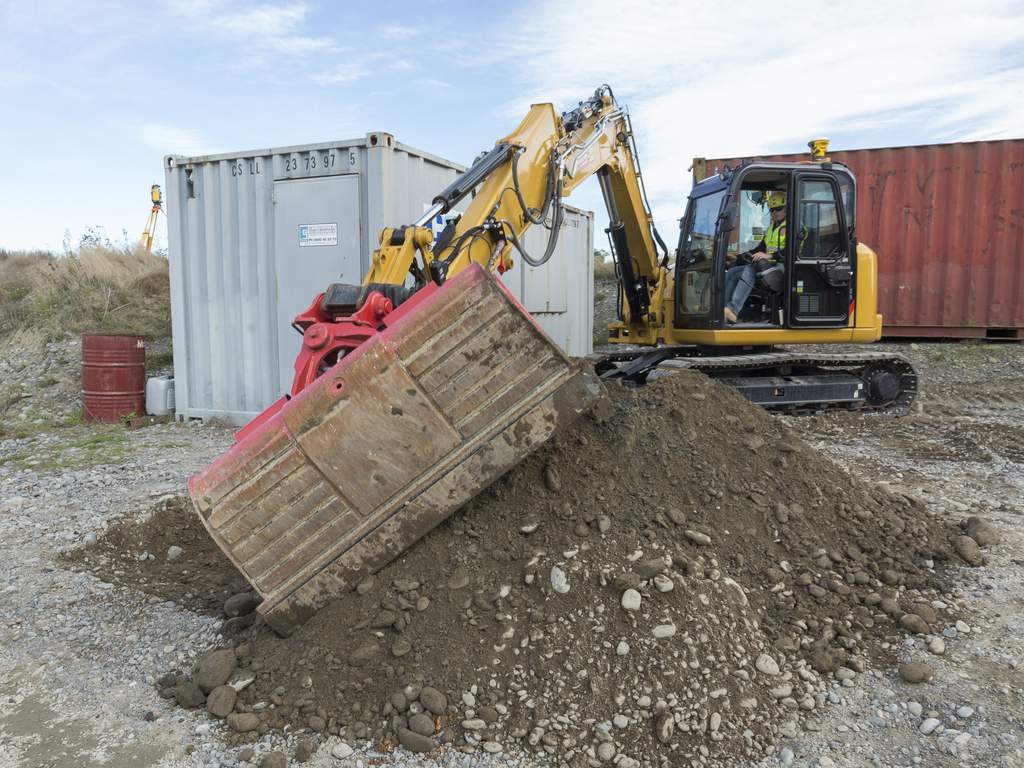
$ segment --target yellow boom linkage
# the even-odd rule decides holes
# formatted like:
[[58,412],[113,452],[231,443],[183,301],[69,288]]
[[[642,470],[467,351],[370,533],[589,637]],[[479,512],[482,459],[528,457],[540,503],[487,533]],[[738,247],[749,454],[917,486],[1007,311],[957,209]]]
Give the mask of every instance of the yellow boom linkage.
[[[402,286],[411,272],[424,282],[428,277],[440,282],[475,263],[488,270],[504,272],[514,266],[516,252],[534,266],[549,259],[561,220],[560,199],[571,194],[584,180],[597,173],[609,212],[611,233],[620,256],[624,296],[623,318],[632,339],[656,341],[663,290],[669,282],[664,255],[659,263],[652,217],[646,202],[632,140],[632,131],[626,110],[615,103],[610,87],[604,86],[574,110],[559,116],[551,103],[533,105],[518,127],[475,163],[471,170],[434,199],[434,205],[414,226],[384,229],[363,286],[369,291],[378,286]],[[446,212],[478,186],[476,193],[451,231],[431,250],[434,232],[423,224]],[[530,225],[544,222],[553,229],[548,251],[538,259],[524,252],[519,239]],[[543,217],[552,208],[550,220]]]

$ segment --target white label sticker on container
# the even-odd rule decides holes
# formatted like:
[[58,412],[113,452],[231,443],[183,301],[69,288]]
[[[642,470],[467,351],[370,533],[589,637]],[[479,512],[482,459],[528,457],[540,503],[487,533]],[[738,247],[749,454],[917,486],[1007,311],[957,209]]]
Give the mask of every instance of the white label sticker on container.
[[298,238],[300,247],[312,246],[333,246],[338,245],[338,223],[317,223],[315,224],[303,224],[298,226],[299,234]]

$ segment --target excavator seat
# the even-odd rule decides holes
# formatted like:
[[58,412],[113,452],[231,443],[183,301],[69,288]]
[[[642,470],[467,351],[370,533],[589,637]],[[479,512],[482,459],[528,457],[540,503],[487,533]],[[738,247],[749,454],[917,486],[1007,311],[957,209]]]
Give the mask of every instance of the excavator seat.
[[784,290],[785,267],[781,264],[775,264],[763,270],[759,270],[756,275],[755,288],[761,288],[766,291],[776,294],[782,294]]
[[747,323],[769,323],[775,325],[780,323],[780,317],[779,312],[783,305],[783,297],[785,289],[785,267],[780,264],[773,264],[765,269],[757,271],[755,282],[741,317],[741,321]]

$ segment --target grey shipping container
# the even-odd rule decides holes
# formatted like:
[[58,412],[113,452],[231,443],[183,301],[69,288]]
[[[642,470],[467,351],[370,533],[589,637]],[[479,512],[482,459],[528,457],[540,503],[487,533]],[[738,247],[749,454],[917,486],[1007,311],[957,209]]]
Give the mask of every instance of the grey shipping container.
[[[517,257],[513,269],[501,276],[503,281],[553,340],[571,357],[583,357],[593,352],[594,291],[593,262],[593,213],[565,205],[566,211],[555,252],[544,266],[533,268]],[[532,226],[522,239],[524,249],[536,257],[545,251],[549,231],[539,226]]]
[[[397,142],[390,133],[376,132],[359,139],[195,157],[167,156],[165,160],[176,408],[178,418],[226,418],[236,424],[246,423],[290,388],[293,362],[302,338],[291,326],[293,317],[331,282],[360,282],[367,269],[381,228],[410,222],[424,213],[433,197],[461,171],[463,166]],[[504,280],[551,335],[571,355],[589,354],[592,343],[592,215],[571,209],[566,217],[558,248],[548,265],[536,271],[519,261]],[[547,232],[535,226],[523,241],[530,253],[542,252]],[[586,268],[586,280],[574,271]]]

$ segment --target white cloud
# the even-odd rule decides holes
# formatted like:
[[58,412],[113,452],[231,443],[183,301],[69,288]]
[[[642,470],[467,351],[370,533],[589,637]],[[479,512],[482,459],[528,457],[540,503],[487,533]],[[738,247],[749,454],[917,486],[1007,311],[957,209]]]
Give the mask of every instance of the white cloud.
[[417,70],[417,65],[405,58],[396,58],[390,61],[389,68],[394,71],[401,72],[407,72]]
[[311,75],[313,82],[323,85],[340,85],[349,83],[359,79],[369,74],[369,70],[360,63],[354,62],[352,63],[339,65],[328,71]]
[[165,154],[197,155],[209,152],[209,146],[197,130],[158,123],[144,123],[139,128],[139,137],[144,144]]
[[396,24],[390,24],[380,27],[379,34],[383,39],[391,41],[403,41],[408,40],[420,34],[420,30],[418,28],[406,25]]
[[264,4],[250,4],[228,0],[165,0],[164,5],[172,13],[185,19],[198,29],[214,33],[223,38],[234,41],[246,49],[247,61],[261,63],[265,61],[261,55],[264,50],[271,53],[300,56],[335,49],[335,40],[329,36],[312,36],[303,33],[310,10],[305,2],[292,2],[278,5]]
[[[636,0],[624,16],[621,4],[612,0],[546,0],[510,25],[517,31],[492,43],[492,57],[517,64],[528,87],[510,95],[507,111],[521,116],[530,102],[551,101],[565,109],[607,80],[631,109],[647,183],[659,219],[670,209],[677,218],[691,177],[687,170],[693,156],[730,156],[772,151],[800,151],[811,136],[912,124],[908,118],[926,120],[924,141],[1003,137],[1019,132],[1024,122],[1024,27],[1019,6],[998,0],[983,0],[969,5],[943,0],[925,6],[910,2],[848,3],[830,14],[818,3],[718,3]],[[1008,52],[1016,52],[1017,63],[1007,63]]]

